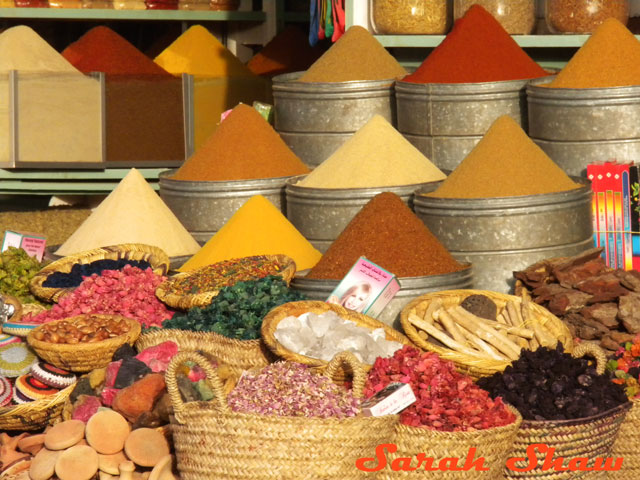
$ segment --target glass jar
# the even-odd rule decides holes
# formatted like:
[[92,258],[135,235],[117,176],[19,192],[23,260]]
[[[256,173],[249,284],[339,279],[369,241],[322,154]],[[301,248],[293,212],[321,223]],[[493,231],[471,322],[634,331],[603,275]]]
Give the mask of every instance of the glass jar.
[[536,23],[536,7],[535,0],[482,0],[478,1],[470,0],[454,0],[454,20],[461,18],[472,5],[477,4],[481,6],[494,16],[509,34],[530,34],[534,31]]
[[452,21],[452,12],[451,3],[446,0],[370,0],[369,6],[371,23],[376,34],[444,34],[448,32]]
[[552,33],[591,33],[608,18],[613,17],[626,25],[629,18],[629,1],[625,0],[545,0],[545,16],[548,29]]

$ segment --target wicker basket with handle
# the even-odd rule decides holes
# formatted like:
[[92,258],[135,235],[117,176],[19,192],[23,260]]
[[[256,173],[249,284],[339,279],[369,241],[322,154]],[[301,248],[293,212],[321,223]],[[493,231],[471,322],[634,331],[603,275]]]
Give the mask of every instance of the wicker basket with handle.
[[[457,370],[470,376],[475,379],[501,371],[511,362],[476,357],[450,349],[432,342],[419,335],[418,330],[409,320],[409,315],[414,314],[421,318],[427,313],[430,304],[437,301],[444,307],[457,306],[467,297],[473,294],[481,294],[491,299],[496,305],[499,312],[503,309],[508,301],[514,301],[517,305],[521,305],[522,299],[518,297],[497,292],[481,290],[447,290],[425,294],[410,302],[401,312],[401,324],[404,331],[414,344],[425,350],[435,352],[444,359],[452,361],[456,366]],[[556,338],[563,344],[565,350],[569,353],[573,350],[573,340],[569,331],[565,324],[543,307],[531,302],[532,321],[537,321],[542,325]]]
[[56,302],[62,297],[76,288],[43,287],[43,284],[52,273],[56,272],[69,273],[75,264],[89,264],[98,260],[116,260],[123,259],[141,261],[147,261],[155,273],[159,275],[166,275],[169,269],[169,258],[163,250],[154,246],[142,244],[120,244],[95,249],[64,257],[45,266],[32,278],[30,285],[31,292],[39,298],[51,302]]
[[[215,371],[203,357],[195,353],[181,352],[172,359],[166,374],[167,388],[173,404],[175,416],[171,420],[178,468],[182,480],[223,479],[244,479],[261,480],[292,479],[355,480],[372,478],[370,473],[358,470],[355,466],[356,459],[371,456],[377,445],[391,441],[398,415],[378,417],[321,418],[268,416],[234,412],[228,406],[221,383]],[[204,369],[213,388],[215,398],[209,402],[183,402],[177,385],[176,372],[185,361],[195,362]],[[331,361],[324,374],[331,379],[340,364],[347,362],[354,373],[354,395],[361,398],[366,375],[356,358],[348,352],[342,352]]]
[[[274,334],[281,320],[289,316],[299,316],[308,312],[320,314],[333,311],[344,320],[353,322],[357,325],[373,330],[380,328],[384,329],[386,339],[408,345],[413,345],[409,339],[401,333],[387,325],[377,320],[360,313],[349,310],[341,306],[320,301],[299,301],[286,303],[275,308],[268,313],[263,320],[261,331],[262,339],[269,349],[277,356],[285,360],[302,363],[314,368],[314,370],[320,373],[326,369],[328,362],[323,360],[299,354],[286,348],[275,338]],[[340,367],[335,376],[336,381],[343,382],[351,375]],[[371,365],[362,365],[367,372],[371,369]]]
[[35,401],[22,404],[0,407],[0,431],[28,431],[39,430],[47,426],[56,423],[61,420],[61,415],[66,401],[75,387],[75,383],[57,393]]

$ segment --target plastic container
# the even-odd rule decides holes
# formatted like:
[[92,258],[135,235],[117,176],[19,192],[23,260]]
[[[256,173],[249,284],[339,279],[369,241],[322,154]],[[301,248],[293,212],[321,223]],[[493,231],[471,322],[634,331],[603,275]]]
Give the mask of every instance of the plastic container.
[[445,0],[370,0],[369,7],[371,23],[376,34],[446,34],[450,27],[452,22],[452,3]]
[[472,5],[479,4],[496,18],[509,34],[530,34],[534,31],[536,23],[536,4],[535,0],[482,0],[478,1],[470,0],[454,0],[454,20],[461,18]]
[[613,17],[626,25],[629,19],[629,1],[625,0],[545,0],[545,17],[548,29],[552,33],[591,33],[608,18]]

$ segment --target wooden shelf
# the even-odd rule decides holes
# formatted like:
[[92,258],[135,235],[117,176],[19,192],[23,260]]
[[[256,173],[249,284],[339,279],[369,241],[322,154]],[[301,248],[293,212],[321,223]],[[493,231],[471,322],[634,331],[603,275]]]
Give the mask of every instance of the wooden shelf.
[[177,21],[244,21],[263,22],[266,18],[265,11],[201,11],[179,10],[125,10],[103,9],[75,9],[53,8],[0,8],[0,18],[35,19],[58,19],[81,20],[133,20],[166,21],[170,20]]

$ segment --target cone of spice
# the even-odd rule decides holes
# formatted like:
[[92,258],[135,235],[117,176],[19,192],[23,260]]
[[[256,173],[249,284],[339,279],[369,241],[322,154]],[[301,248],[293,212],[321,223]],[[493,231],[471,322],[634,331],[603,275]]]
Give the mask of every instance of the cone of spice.
[[498,118],[480,141],[468,155],[436,190],[424,195],[439,198],[487,198],[556,193],[575,189],[580,187],[531,140],[517,123],[508,114]]
[[559,73],[553,81],[545,86],[554,88],[601,88],[640,85],[640,41],[618,20],[610,17],[600,26],[596,30]]
[[456,21],[452,29],[439,46],[434,49],[414,73],[405,77],[402,81],[414,83],[476,83],[538,78],[548,75],[512,38],[496,19],[480,5],[473,5],[462,18]]
[[364,256],[373,262],[400,277],[414,277],[452,273],[462,270],[466,267],[458,263],[415,214],[402,202],[401,198],[391,192],[385,192],[376,196],[364,206],[332,244],[317,264],[309,273],[306,278],[315,279],[342,279],[356,262],[360,256]]
[[341,82],[359,80],[384,80],[393,79],[405,76],[408,72],[384,48],[367,29],[354,25],[348,29],[344,35],[308,69],[298,81],[305,82]]
[[125,162],[150,162],[183,161],[185,156],[182,82],[155,63],[133,45],[108,27],[100,26],[91,29],[64,50],[61,54],[81,72],[104,72],[106,76],[105,96],[106,100],[106,161]]
[[381,115],[376,115],[361,128],[334,153],[296,185],[304,187],[336,189],[341,188],[363,188],[397,186],[431,182],[443,180],[447,176],[408,141]]
[[310,46],[306,35],[302,30],[295,26],[288,26],[278,34],[270,41],[253,57],[248,61],[247,66],[254,74],[272,76],[287,73],[301,71],[308,69],[321,55],[322,51],[319,46],[313,47]]
[[303,270],[314,266],[321,257],[321,253],[315,249],[275,206],[261,195],[256,195],[248,200],[206,244],[181,267],[179,271],[189,271],[224,260],[259,255],[285,254],[295,261],[297,270]]
[[222,181],[293,176],[308,173],[309,169],[302,162],[288,147],[267,121],[252,107],[241,104],[236,107],[209,138],[184,164],[171,178],[175,180],[200,181]]

